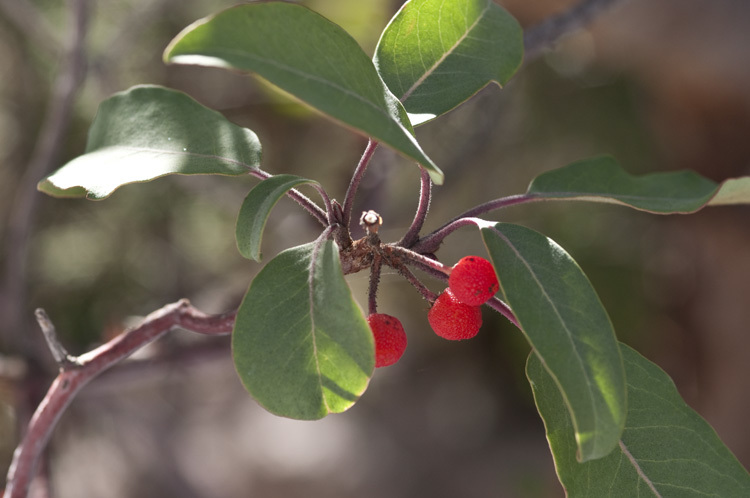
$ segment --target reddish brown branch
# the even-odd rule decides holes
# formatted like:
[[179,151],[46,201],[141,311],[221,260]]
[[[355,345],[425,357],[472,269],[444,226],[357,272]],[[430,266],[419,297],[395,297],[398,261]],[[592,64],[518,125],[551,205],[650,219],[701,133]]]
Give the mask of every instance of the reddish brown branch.
[[[66,357],[66,361],[60,362],[61,370],[31,419],[25,435],[14,453],[8,476],[4,498],[23,498],[27,496],[40,457],[58,420],[78,392],[90,381],[117,363],[171,330],[180,328],[207,335],[223,335],[231,333],[237,311],[216,315],[210,315],[197,310],[186,299],[166,306],[148,315],[140,325],[121,334],[100,347],[76,358]],[[47,322],[46,334],[55,329]]]

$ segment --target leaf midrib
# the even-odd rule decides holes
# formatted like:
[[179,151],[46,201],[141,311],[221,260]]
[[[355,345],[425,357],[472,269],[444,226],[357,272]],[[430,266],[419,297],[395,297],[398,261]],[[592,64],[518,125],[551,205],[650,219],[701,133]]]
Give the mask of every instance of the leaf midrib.
[[[463,35],[428,69],[424,72],[404,94],[399,100],[404,103],[410,96],[428,77],[432,75],[435,71],[460,45],[468,36],[471,31],[476,27],[490,7],[491,1],[487,0],[485,7],[479,14],[474,22],[468,27]],[[440,31],[440,20],[439,18],[437,24]],[[422,52],[420,47],[419,52],[421,57]],[[442,42],[442,33],[440,32],[440,36]]]
[[245,162],[230,158],[225,156],[221,156],[213,154],[205,154],[186,151],[180,151],[165,149],[160,149],[148,147],[144,147],[125,145],[107,145],[109,146],[100,147],[87,152],[87,154],[91,153],[104,152],[120,149],[129,150],[135,152],[141,152],[157,154],[164,154],[188,156],[206,159],[215,159],[245,167],[251,170],[255,170],[258,168]]
[[[700,200],[702,197],[680,197],[650,196],[630,194],[607,193],[601,192],[560,191],[551,192],[545,191],[537,191],[533,190],[528,193],[541,197],[554,197],[558,198],[573,197],[598,197],[618,199],[654,201],[681,201]],[[709,199],[714,196],[718,190],[718,187],[710,194]]]
[[649,489],[653,492],[655,497],[662,498],[662,496],[655,487],[654,483],[648,477],[640,466],[637,461],[629,451],[627,447],[622,440],[619,440],[619,444],[620,448],[623,453],[629,461],[636,471],[640,479],[644,481],[648,485]]
[[[244,50],[225,48],[215,50],[216,56],[223,56],[221,54],[234,55],[242,57],[246,57],[271,65],[295,75],[303,77],[331,87],[345,94],[354,98],[367,105],[396,124],[404,130],[406,130],[402,123],[385,109],[377,105],[377,103],[370,100],[363,96],[336,83],[331,80],[322,78],[313,74],[299,70],[275,60],[256,55]],[[176,58],[183,54],[174,56]],[[195,54],[199,56],[204,54]]]
[[326,233],[325,231],[314,245],[311,255],[309,268],[308,289],[309,310],[311,325],[311,340],[313,348],[313,357],[315,361],[315,365],[322,401],[325,408],[328,413],[332,411],[328,403],[328,400],[324,390],[323,381],[323,375],[318,357],[314,299],[315,283],[315,271],[319,254],[326,242],[324,236]]
[[[598,427],[599,413],[593,395],[592,383],[579,352],[575,345],[572,333],[568,328],[557,307],[551,298],[526,259],[520,253],[512,242],[501,232],[492,226],[493,231],[504,240],[507,245],[512,249],[516,256],[528,270],[537,285],[540,289],[544,297],[552,307],[564,330],[570,342],[576,358],[581,367],[588,389],[589,397],[594,417],[594,422]],[[594,450],[597,450],[598,439],[595,439]],[[567,395],[563,392],[562,394],[569,406]],[[575,419],[573,419],[573,423],[577,426]],[[550,373],[555,379],[554,374]]]

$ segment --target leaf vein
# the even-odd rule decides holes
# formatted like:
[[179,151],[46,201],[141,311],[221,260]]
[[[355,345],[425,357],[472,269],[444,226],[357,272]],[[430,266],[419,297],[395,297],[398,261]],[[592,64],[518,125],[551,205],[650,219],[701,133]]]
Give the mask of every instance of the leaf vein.
[[[571,344],[576,359],[580,365],[588,389],[589,397],[594,415],[595,421],[598,426],[599,410],[594,400],[592,382],[581,356],[576,346],[576,342],[571,331],[570,331],[560,313],[557,306],[551,298],[528,261],[524,258],[512,242],[501,232],[494,227],[491,229],[502,238],[509,247],[513,250],[517,257],[527,269],[530,274],[541,291],[543,296],[551,306],[562,326]],[[597,443],[595,442],[595,449]]]
[[298,70],[291,66],[281,63],[276,60],[263,57],[241,50],[236,50],[224,48],[217,52],[224,52],[228,54],[241,56],[256,60],[273,66],[306,79],[312,80],[335,89],[339,91],[343,94],[351,97],[365,104],[403,128],[403,125],[391,114],[387,110],[387,108],[381,107],[364,96],[345,87],[329,79],[322,78],[318,76]]
[[[443,53],[433,65],[428,69],[424,63],[425,71],[412,85],[404,94],[400,99],[402,102],[406,101],[409,97],[445,60],[449,56],[453,53],[468,36],[471,31],[476,27],[489,9],[491,2],[487,0],[485,7],[478,15],[476,19],[471,25],[466,27],[465,33],[447,50]],[[420,48],[420,57],[422,57],[422,52]],[[465,17],[467,23],[469,19]]]
[[654,496],[661,498],[661,495],[656,488],[654,484],[648,477],[630,452],[627,447],[621,439],[619,445],[623,453],[628,459],[636,471],[640,479],[641,480],[648,485]]

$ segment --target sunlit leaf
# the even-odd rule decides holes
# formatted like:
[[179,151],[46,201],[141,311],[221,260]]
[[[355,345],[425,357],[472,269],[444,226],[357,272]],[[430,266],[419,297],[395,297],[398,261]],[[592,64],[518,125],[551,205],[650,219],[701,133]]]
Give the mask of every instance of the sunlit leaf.
[[627,379],[628,410],[625,429],[615,450],[604,458],[583,463],[577,462],[575,458],[576,447],[571,420],[555,382],[534,353],[530,355],[527,365],[527,374],[532,386],[536,403],[544,422],[559,478],[569,497],[603,497],[608,496],[637,497],[705,497],[740,498],[750,496],[750,475],[718,438],[713,428],[683,401],[671,379],[657,366],[626,345],[620,343]]
[[504,85],[520,66],[523,55],[522,31],[517,21],[504,9],[490,0],[412,0],[405,3],[383,32],[374,57],[376,67],[391,91],[402,101],[414,125],[419,124],[447,112],[463,102],[492,81]]
[[351,36],[338,26],[303,6],[281,2],[264,2],[237,6],[198,21],[185,29],[167,47],[163,58],[169,62],[230,68],[253,72],[316,109],[417,161],[429,171],[434,182],[442,184],[443,174],[422,150],[413,135],[411,124],[402,106],[383,83],[372,62]]
[[372,334],[343,277],[336,245],[331,240],[288,249],[271,260],[255,277],[238,311],[232,338],[232,345],[235,367],[245,387],[258,402],[272,413],[296,419],[319,419],[330,413],[342,412],[354,404],[365,390],[374,367],[374,350]]
[[90,128],[85,154],[74,159],[38,184],[38,189],[53,196],[98,199],[105,198],[121,185],[151,180],[168,174],[205,174],[238,175],[245,174],[260,164],[261,146],[256,135],[250,130],[231,123],[219,113],[203,106],[183,93],[158,86],[137,86],[103,101]]
[[236,224],[236,240],[239,251],[245,258],[261,261],[261,244],[263,231],[271,211],[278,201],[290,190],[300,185],[307,184],[317,184],[317,182],[292,175],[282,175],[271,177],[261,182],[252,189],[244,200],[239,212]]
[[532,196],[541,198],[577,200],[621,204],[637,209],[661,214],[688,213],[697,211],[708,205],[739,204],[750,204],[750,177],[727,180],[720,185],[692,171],[664,172],[635,176],[628,174],[612,157],[603,156],[573,163],[567,166],[544,173],[533,180],[530,185],[527,193]]
[[750,203],[750,177],[741,177],[726,180],[722,182],[713,198],[709,201],[708,205],[719,205],[746,204]]
[[585,461],[605,456],[616,447],[622,431],[626,412],[625,381],[621,357],[611,322],[591,284],[575,261],[555,242],[541,234],[525,227],[504,223],[488,224],[480,229],[499,280],[502,294],[518,320],[520,327],[550,373],[563,396],[574,425],[579,460]]

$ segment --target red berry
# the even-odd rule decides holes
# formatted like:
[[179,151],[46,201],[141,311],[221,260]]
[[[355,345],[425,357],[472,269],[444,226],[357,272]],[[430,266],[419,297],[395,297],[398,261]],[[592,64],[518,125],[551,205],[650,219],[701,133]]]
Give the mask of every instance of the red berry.
[[391,365],[397,362],[403,354],[407,345],[407,338],[401,322],[395,317],[385,314],[376,313],[368,316],[367,321],[373,333],[375,344],[376,367],[383,367]]
[[477,334],[482,324],[481,307],[468,305],[459,301],[449,287],[439,296],[428,313],[428,321],[436,334],[448,340],[459,340],[472,338]]
[[468,305],[477,306],[483,304],[493,296],[499,289],[499,283],[493,267],[491,263],[485,259],[477,256],[467,256],[458,261],[451,271],[449,278],[449,287],[458,300]]

